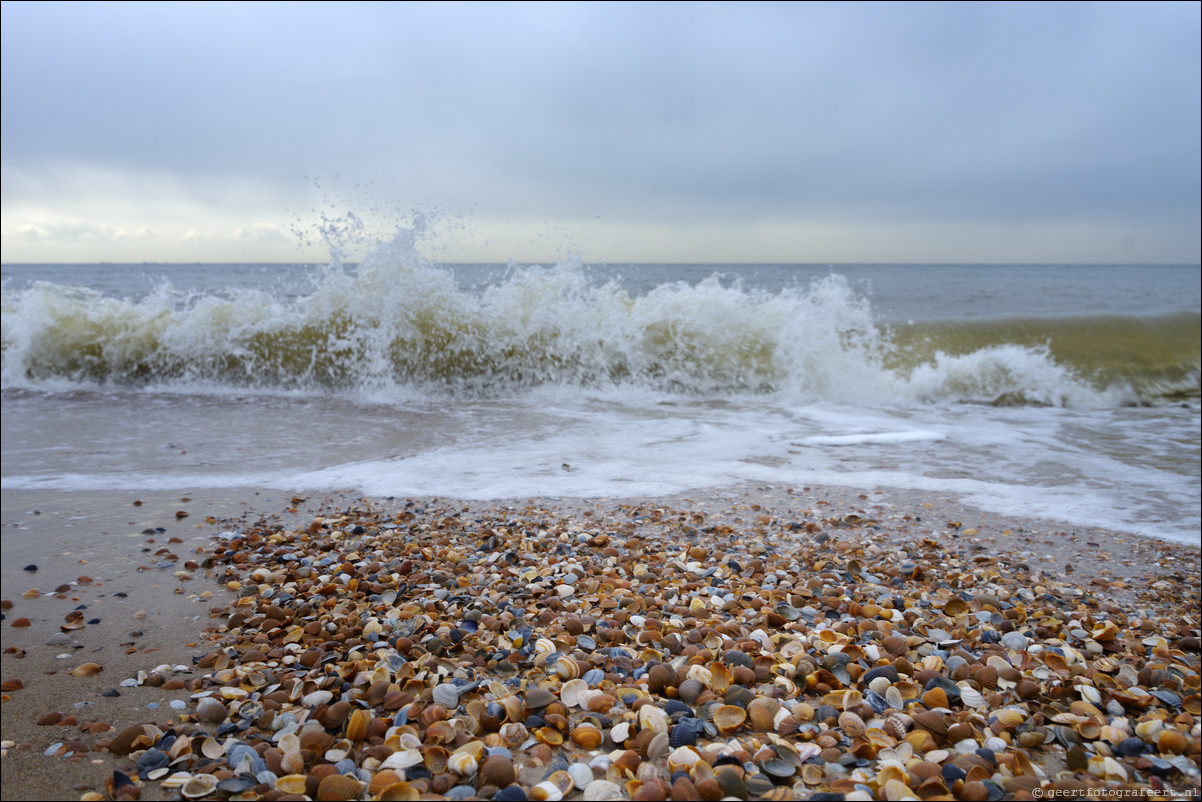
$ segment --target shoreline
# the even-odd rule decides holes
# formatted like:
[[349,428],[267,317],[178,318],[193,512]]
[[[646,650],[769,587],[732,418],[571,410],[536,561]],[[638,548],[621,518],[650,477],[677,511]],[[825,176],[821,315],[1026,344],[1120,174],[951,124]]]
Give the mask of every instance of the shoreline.
[[[355,493],[312,494],[302,500],[283,492],[247,489],[177,493],[3,491],[3,598],[13,606],[4,610],[2,679],[20,679],[24,687],[4,694],[1,772],[4,799],[79,798],[91,792],[103,794],[114,769],[137,775],[134,761],[95,748],[126,727],[143,723],[195,727],[194,685],[206,672],[181,673],[184,687],[120,687],[120,682],[164,664],[189,666],[211,653],[227,628],[235,596],[221,582],[236,566],[205,568],[219,531],[266,522],[282,531],[353,510],[352,518],[390,520],[408,508],[430,510],[430,526],[449,516],[486,530],[514,521],[545,525],[553,531],[626,533],[647,547],[702,547],[713,557],[759,543],[771,552],[796,547],[837,559],[858,548],[885,558],[935,542],[945,562],[993,568],[1003,585],[1016,579],[1073,589],[1105,618],[1105,606],[1139,615],[1178,598],[1182,609],[1198,610],[1199,550],[1167,541],[983,512],[934,493],[846,488],[771,488],[747,486],[657,498],[456,500],[452,499],[366,499]],[[171,799],[178,794],[153,781],[141,782],[140,799]],[[76,718],[75,725],[38,725],[37,720],[51,711]],[[68,672],[88,661],[104,666],[96,676],[74,677]],[[84,604],[81,628],[60,632],[70,614]],[[66,635],[67,644],[46,645],[55,635]],[[21,616],[30,619],[30,627],[12,626]],[[39,566],[36,573],[21,571],[30,562]],[[43,754],[57,744],[64,744],[54,755]],[[23,595],[37,587],[38,598]]]

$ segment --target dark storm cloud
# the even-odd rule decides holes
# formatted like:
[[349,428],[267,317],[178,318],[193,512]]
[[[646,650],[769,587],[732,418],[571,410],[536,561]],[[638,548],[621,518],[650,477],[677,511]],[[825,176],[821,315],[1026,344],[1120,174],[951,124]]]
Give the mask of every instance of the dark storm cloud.
[[1200,187],[1199,5],[1184,4],[493,4],[4,4],[2,156],[6,170],[33,177],[57,164],[77,164],[187,176],[252,178],[284,185],[314,173],[382,183],[381,192],[499,213],[618,217],[659,221],[816,218],[833,220],[1033,222],[1127,219],[1181,221],[1197,227]]

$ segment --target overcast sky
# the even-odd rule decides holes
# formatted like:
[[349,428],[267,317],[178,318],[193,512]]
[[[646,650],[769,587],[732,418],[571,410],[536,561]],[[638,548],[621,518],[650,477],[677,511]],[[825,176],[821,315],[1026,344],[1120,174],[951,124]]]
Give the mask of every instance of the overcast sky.
[[924,262],[941,261],[1199,262],[1200,250],[1201,5],[1187,3],[866,3],[730,4],[274,3],[4,3],[2,24],[2,261],[295,261],[324,259],[321,248],[300,246],[320,216],[355,214],[373,236],[386,236],[417,209],[435,220],[425,245],[432,259],[545,261],[574,253],[588,261]]

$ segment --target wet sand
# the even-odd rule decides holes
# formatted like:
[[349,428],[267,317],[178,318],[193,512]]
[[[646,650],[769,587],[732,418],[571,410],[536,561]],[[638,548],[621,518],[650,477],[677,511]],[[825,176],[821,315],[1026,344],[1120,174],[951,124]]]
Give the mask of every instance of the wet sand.
[[[216,534],[262,518],[298,523],[356,505],[395,512],[407,499],[362,499],[354,494],[310,495],[303,500],[278,491],[240,489],[191,493],[73,493],[4,490],[2,528],[4,621],[0,677],[24,686],[4,694],[0,770],[3,799],[77,799],[89,792],[103,792],[115,769],[136,776],[133,760],[93,748],[130,724],[154,723],[163,728],[191,719],[190,691],[147,686],[121,688],[121,682],[163,664],[188,666],[214,648],[224,612],[234,596],[200,565]],[[474,517],[503,521],[537,509],[549,517],[570,517],[598,527],[636,515],[703,516],[707,526],[726,525],[748,537],[771,538],[791,522],[813,522],[815,532],[836,540],[844,530],[897,546],[932,538],[967,559],[987,559],[1001,571],[1021,572],[1036,581],[1069,583],[1111,605],[1138,605],[1152,584],[1166,581],[1196,607],[1199,590],[1200,549],[1124,534],[985,513],[938,495],[886,490],[748,487],[651,499],[517,499],[483,503],[426,498],[418,506],[460,511]],[[155,782],[143,782],[141,799],[178,798]],[[104,669],[91,677],[72,676],[72,670],[89,661]],[[37,724],[49,712],[75,719],[72,723]],[[76,609],[83,615],[76,622],[67,620]]]

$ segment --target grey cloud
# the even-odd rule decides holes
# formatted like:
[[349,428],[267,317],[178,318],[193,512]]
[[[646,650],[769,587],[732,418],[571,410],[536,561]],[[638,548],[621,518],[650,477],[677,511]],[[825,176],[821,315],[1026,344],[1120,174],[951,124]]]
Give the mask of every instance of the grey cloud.
[[3,159],[10,166],[59,159],[197,175],[237,173],[278,181],[332,172],[365,180],[397,175],[395,191],[486,208],[541,214],[616,214],[656,220],[825,216],[855,219],[1067,219],[1083,216],[1196,217],[1199,209],[1199,16],[1197,4],[480,4],[308,4],[286,10],[276,4],[3,6]]

